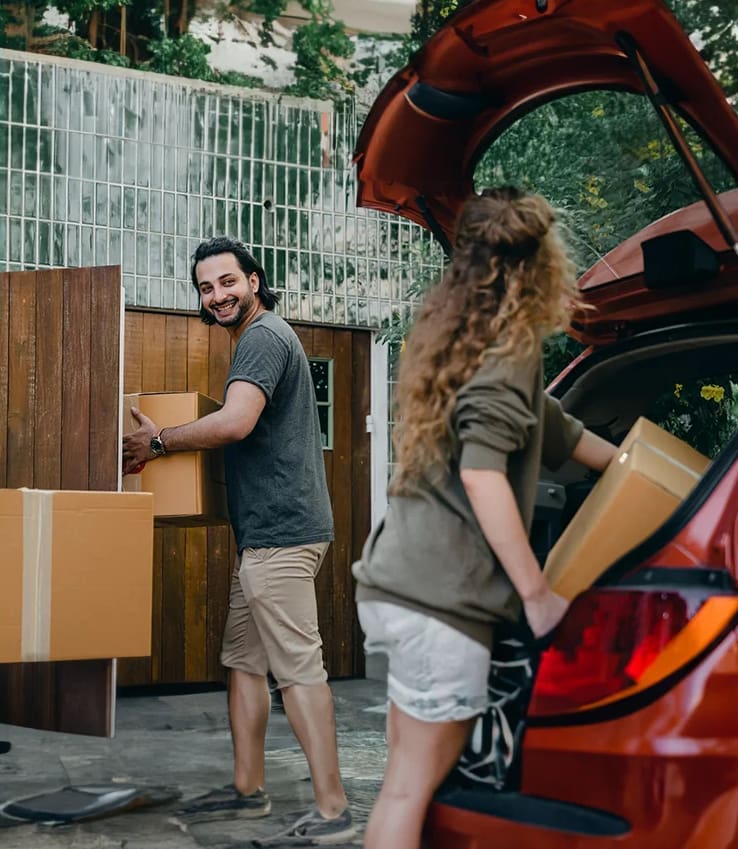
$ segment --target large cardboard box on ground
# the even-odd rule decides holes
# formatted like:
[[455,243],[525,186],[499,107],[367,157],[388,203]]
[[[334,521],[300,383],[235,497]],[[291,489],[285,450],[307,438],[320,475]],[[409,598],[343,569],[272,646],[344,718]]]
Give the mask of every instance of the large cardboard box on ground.
[[617,454],[549,553],[543,570],[554,590],[569,599],[591,586],[607,567],[655,531],[687,496],[710,463],[709,459],[645,418],[640,418],[624,439]]
[[150,656],[153,573],[153,497],[147,493],[131,493],[13,489],[0,489],[0,539],[2,543],[2,566],[0,570],[0,663],[89,659]]
[[[184,525],[220,524],[228,522],[223,453],[220,448],[212,451],[179,452],[149,461],[140,474],[123,476],[123,490],[151,492],[154,496],[154,515],[157,523]],[[221,405],[215,400],[197,392],[168,392],[124,395],[124,434],[134,430],[139,426],[129,413],[132,405],[162,428],[188,423],[217,410]]]

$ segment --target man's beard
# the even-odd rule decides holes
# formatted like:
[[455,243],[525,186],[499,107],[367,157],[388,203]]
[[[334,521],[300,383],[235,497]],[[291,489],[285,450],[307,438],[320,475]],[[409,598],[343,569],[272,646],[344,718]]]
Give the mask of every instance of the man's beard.
[[219,325],[225,327],[239,325],[252,308],[255,300],[253,293],[246,295],[239,299],[229,313],[222,317],[217,310],[211,308],[211,313]]

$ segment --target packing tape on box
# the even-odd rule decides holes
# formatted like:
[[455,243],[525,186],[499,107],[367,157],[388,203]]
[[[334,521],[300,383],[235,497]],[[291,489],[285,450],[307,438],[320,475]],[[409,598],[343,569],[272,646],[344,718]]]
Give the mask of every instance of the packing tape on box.
[[48,660],[50,649],[52,546],[52,511],[53,491],[48,491],[22,488],[23,496],[23,580],[21,654],[23,662]]
[[641,440],[635,440],[629,449],[621,454],[618,458],[619,464],[624,464],[628,459],[632,450],[632,446],[638,444],[645,445],[649,451],[666,460],[671,464],[686,473],[697,481],[704,475],[682,462],[674,458],[672,455],[649,442]]

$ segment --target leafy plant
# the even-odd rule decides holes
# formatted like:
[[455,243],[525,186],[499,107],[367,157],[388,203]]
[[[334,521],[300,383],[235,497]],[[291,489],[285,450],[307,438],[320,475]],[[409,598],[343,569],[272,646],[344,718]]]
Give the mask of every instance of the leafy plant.
[[738,376],[729,375],[722,378],[701,379],[687,384],[675,383],[673,389],[665,393],[656,400],[651,416],[657,423],[707,456],[713,458],[738,427]]
[[207,57],[211,49],[209,45],[188,33],[177,38],[165,37],[150,44],[151,57],[142,67],[156,72],[211,81],[216,80],[216,74],[208,65]]

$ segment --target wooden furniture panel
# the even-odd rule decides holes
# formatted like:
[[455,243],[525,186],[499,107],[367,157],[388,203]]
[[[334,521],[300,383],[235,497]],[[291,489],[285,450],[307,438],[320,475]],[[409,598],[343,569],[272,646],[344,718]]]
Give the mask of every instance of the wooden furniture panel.
[[[121,295],[119,268],[106,268],[13,272],[0,275],[0,485],[8,487],[115,490],[117,485],[118,441],[117,399],[119,395]],[[110,733],[113,664],[111,660],[0,665],[0,722],[60,731],[105,735]]]
[[[364,674],[364,660],[354,603],[350,565],[358,555],[369,530],[370,512],[369,436],[366,432],[366,417],[369,413],[370,383],[369,333],[308,325],[293,326],[309,357],[326,357],[334,360],[334,447],[323,454],[334,511],[337,539],[330,548],[317,583],[320,622],[329,674],[334,677]],[[226,618],[230,576],[236,554],[232,533],[226,525],[203,528],[156,528],[152,658],[119,661],[119,683],[124,685],[224,681],[224,672],[219,662],[221,638]],[[160,312],[130,310],[126,311],[124,383],[126,392],[195,390],[221,400],[233,350],[228,334],[217,326],[207,327],[194,315],[173,315]]]

